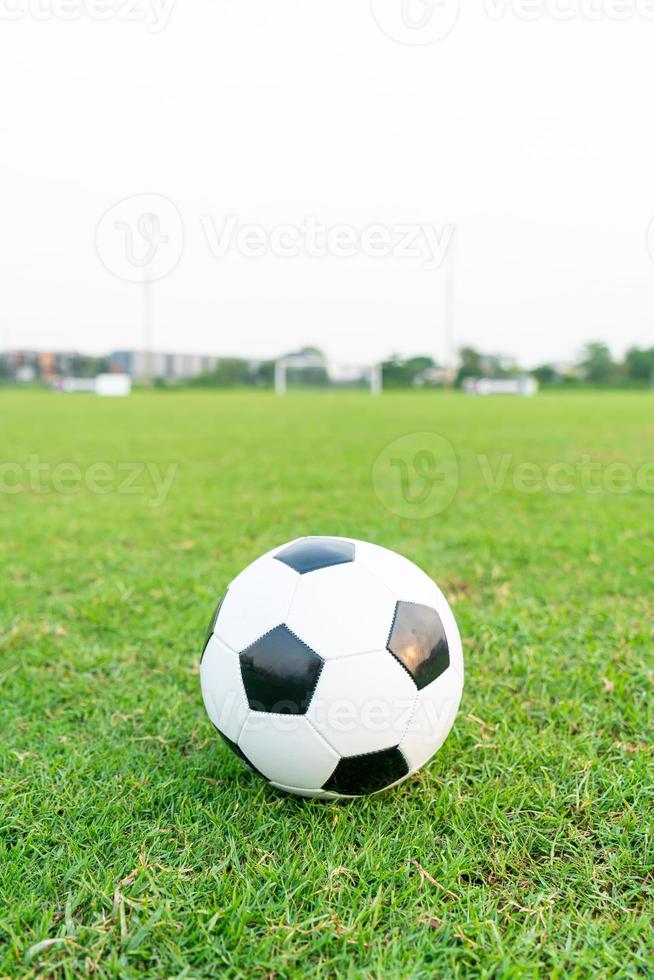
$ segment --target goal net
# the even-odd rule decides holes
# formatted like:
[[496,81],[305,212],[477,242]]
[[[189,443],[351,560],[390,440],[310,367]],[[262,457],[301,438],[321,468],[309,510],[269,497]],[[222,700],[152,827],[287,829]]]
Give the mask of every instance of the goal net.
[[275,362],[275,390],[278,395],[286,395],[289,389],[323,389],[327,390],[340,389],[354,390],[359,389],[367,390],[375,396],[382,392],[382,364],[350,364],[332,361],[319,354],[303,353],[286,355]]

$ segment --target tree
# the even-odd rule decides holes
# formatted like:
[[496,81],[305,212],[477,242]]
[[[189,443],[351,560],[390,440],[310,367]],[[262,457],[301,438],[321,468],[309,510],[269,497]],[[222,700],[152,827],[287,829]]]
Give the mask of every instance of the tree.
[[198,376],[190,380],[191,386],[204,387],[231,387],[248,384],[249,380],[248,364],[247,360],[236,358],[221,358],[217,363],[213,371]]
[[432,358],[425,356],[417,356],[405,359],[395,356],[389,360],[383,363],[382,367],[384,388],[407,388],[415,386],[418,379],[424,372],[437,366]]
[[272,387],[274,383],[275,367],[275,363],[272,359],[261,362],[255,369],[252,376],[252,382],[256,385],[263,387]]
[[553,365],[549,364],[543,364],[532,370],[531,375],[542,384],[547,384],[555,382],[559,379],[559,375]]
[[654,348],[644,349],[633,347],[627,351],[625,359],[625,364],[627,375],[631,380],[642,382],[654,382]]
[[462,347],[459,353],[461,362],[456,379],[456,384],[459,388],[466,378],[479,378],[484,375],[483,366],[483,357],[477,350],[471,347]]
[[611,356],[609,348],[603,342],[589,342],[582,352],[582,359],[579,364],[587,380],[596,384],[605,384],[616,377],[618,369]]

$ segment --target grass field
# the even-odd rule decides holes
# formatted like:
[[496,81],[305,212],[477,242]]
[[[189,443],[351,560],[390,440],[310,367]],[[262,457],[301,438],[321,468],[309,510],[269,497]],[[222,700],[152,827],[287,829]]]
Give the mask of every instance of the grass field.
[[[0,391],[3,491],[0,495],[0,679],[0,976],[232,976],[236,977],[643,976],[654,972],[653,782],[654,674],[652,613],[654,468],[654,399],[651,394],[543,396],[530,401],[467,399],[460,395],[390,394],[377,401],[363,395],[139,394],[123,401]],[[208,620],[227,582],[259,553],[290,538],[315,533],[360,536],[402,552],[429,571],[450,598],[465,641],[467,685],[457,725],[443,749],[423,772],[388,794],[343,804],[309,802],[277,795],[221,746],[205,714],[199,691],[198,660]],[[441,515],[419,520],[387,510],[371,484],[372,463],[390,440],[424,430],[446,435],[460,460],[460,483],[455,499]],[[173,474],[169,493],[158,493],[150,474]],[[139,460],[152,468],[139,473],[128,468]]]

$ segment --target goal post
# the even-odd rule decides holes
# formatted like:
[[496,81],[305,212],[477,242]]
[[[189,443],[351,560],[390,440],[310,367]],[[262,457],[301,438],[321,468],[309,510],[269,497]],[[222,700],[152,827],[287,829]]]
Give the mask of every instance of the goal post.
[[274,387],[277,395],[282,396],[287,394],[289,385],[289,373],[296,377],[303,378],[301,385],[307,388],[316,387],[330,389],[353,389],[365,386],[373,396],[381,395],[383,388],[383,376],[381,363],[367,364],[347,364],[331,361],[318,354],[308,353],[286,355],[275,362],[274,377]]

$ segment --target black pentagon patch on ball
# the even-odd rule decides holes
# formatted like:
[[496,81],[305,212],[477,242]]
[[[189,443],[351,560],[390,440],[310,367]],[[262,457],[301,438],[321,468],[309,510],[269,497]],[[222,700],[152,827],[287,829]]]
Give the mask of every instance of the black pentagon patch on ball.
[[300,574],[304,574],[337,565],[353,562],[355,557],[355,545],[351,542],[335,539],[316,537],[301,540],[292,544],[274,557],[293,569]]
[[407,762],[398,746],[383,751],[344,758],[340,760],[333,774],[322,788],[326,791],[331,791],[347,796],[367,795],[385,789],[410,773]]
[[256,768],[237,744],[231,740],[225,735],[214,725],[221,738],[234,755],[235,755],[247,766],[255,773],[262,778],[265,778],[261,772]]
[[269,632],[240,654],[241,673],[250,708],[256,711],[287,715],[301,715],[307,711],[323,666],[322,658],[290,631],[286,626],[282,625]]
[[449,666],[450,662],[448,642],[440,616],[434,609],[423,605],[405,602],[397,602],[396,609],[387,648],[413,678],[419,690],[424,688],[441,675]]
[[216,608],[207,632],[202,652],[201,660],[201,664],[210,640],[214,632],[219,615],[227,593],[227,591],[219,602]]

